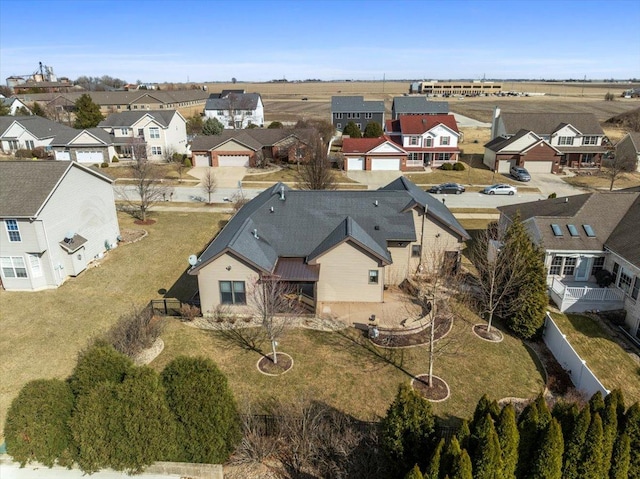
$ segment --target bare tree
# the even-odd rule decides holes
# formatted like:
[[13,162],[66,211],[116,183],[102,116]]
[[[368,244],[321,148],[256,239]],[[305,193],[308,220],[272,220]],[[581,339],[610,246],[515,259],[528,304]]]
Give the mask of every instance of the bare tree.
[[146,155],[146,151],[143,151],[144,145],[136,141],[132,147],[134,158],[132,166],[133,173],[134,191],[135,194],[131,194],[127,189],[122,189],[122,195],[127,203],[138,211],[138,216],[141,221],[146,221],[147,214],[150,208],[158,202],[166,200],[167,196],[172,193],[172,188],[163,184],[157,166],[147,159]]
[[201,182],[201,187],[204,193],[208,195],[208,204],[211,204],[211,196],[215,191],[217,187],[217,181],[214,173],[210,167],[204,175]]
[[610,180],[610,186],[609,190],[612,191],[615,181],[621,177],[625,172],[632,172],[636,170],[637,161],[632,155],[619,154],[621,155],[615,155],[602,161],[602,166],[605,168],[603,172],[606,177]]
[[315,133],[312,137],[304,155],[303,163],[298,172],[298,187],[302,189],[311,190],[333,190],[337,188],[335,175],[331,168],[331,163],[327,155],[327,148],[319,134]]

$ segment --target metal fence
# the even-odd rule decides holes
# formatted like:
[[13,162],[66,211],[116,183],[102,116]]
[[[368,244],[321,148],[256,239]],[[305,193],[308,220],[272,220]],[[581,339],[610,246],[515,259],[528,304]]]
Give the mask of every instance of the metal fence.
[[171,316],[181,316],[181,311],[182,303],[180,300],[173,298],[162,298],[164,299],[151,300],[150,304],[154,314],[164,315]]

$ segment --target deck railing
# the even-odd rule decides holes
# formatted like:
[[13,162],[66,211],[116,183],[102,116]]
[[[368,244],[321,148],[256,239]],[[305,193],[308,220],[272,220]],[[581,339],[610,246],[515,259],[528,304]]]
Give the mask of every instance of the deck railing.
[[615,302],[624,303],[624,292],[617,288],[607,288],[595,287],[591,285],[579,286],[568,286],[558,279],[554,277],[549,285],[552,297],[557,304],[561,311],[564,311],[577,302],[587,302],[591,303],[606,302]]

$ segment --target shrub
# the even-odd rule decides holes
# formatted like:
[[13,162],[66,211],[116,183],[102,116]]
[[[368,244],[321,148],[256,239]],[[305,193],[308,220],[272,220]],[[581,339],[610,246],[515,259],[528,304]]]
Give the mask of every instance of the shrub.
[[240,422],[235,400],[228,386],[226,377],[221,373],[213,361],[207,358],[199,358],[180,356],[169,363],[161,374],[169,407],[178,423],[176,435],[178,450],[176,460],[190,462],[219,464],[227,460],[241,439]]
[[44,147],[40,146],[35,148],[31,151],[32,156],[37,158],[39,159],[43,159],[48,157],[48,155]]
[[108,168],[109,164],[106,162],[102,162],[100,166],[102,168]]
[[249,129],[255,129],[259,128],[259,126],[255,124],[251,123],[249,123],[246,128]]
[[187,158],[184,161],[184,166],[188,168],[190,168],[192,167],[192,163],[191,159]]
[[112,163],[118,163],[119,161],[119,159],[115,154],[112,158]]
[[594,274],[596,281],[599,287],[608,287],[613,283],[614,279],[613,274],[608,271],[603,269],[598,271]]
[[32,158],[33,156],[32,150],[28,149],[17,149],[15,153],[15,157],[18,158]]
[[604,97],[605,101],[614,101],[614,94],[610,92],[607,92]]
[[548,199],[552,199],[557,197],[557,194],[554,192],[548,195]]
[[183,320],[188,321],[193,321],[194,317],[200,316],[201,312],[199,308],[196,306],[184,303],[186,304],[182,304],[180,312]]
[[184,162],[184,155],[176,152],[174,152],[171,157],[172,161],[177,162]]
[[454,169],[452,164],[450,163],[445,163],[439,167],[441,168],[439,169],[446,171],[450,171]]
[[107,335],[107,339],[116,351],[129,357],[134,358],[143,350],[152,346],[163,330],[164,323],[161,319],[154,316],[152,309],[148,307],[143,309],[134,309],[126,314],[122,315]]
[[69,383],[72,391],[77,398],[88,393],[99,384],[103,382],[109,382],[120,383],[133,366],[132,361],[126,356],[115,350],[113,346],[104,341],[98,341],[84,351],[80,352],[77,364],[69,379]]
[[8,453],[23,466],[32,461],[38,461],[49,467],[53,466],[57,462],[64,465],[70,464],[71,452],[71,434],[68,424],[74,404],[74,397],[68,384],[58,379],[42,380],[29,381],[22,389],[18,395],[12,402],[7,415],[4,431]]
[[270,129],[278,129],[283,128],[283,124],[279,121],[272,121],[267,128]]
[[465,170],[465,166],[464,163],[458,162],[457,162],[453,164],[453,170],[456,171],[463,171]]

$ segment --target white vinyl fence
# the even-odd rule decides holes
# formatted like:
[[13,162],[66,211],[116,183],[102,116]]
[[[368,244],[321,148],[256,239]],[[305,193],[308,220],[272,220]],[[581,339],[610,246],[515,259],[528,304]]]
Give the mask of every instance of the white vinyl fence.
[[545,321],[543,340],[561,366],[568,372],[575,387],[582,392],[590,396],[600,391],[604,397],[608,395],[610,391],[606,389],[595,375],[586,364],[586,361],[580,357],[574,349],[548,313],[547,313]]

